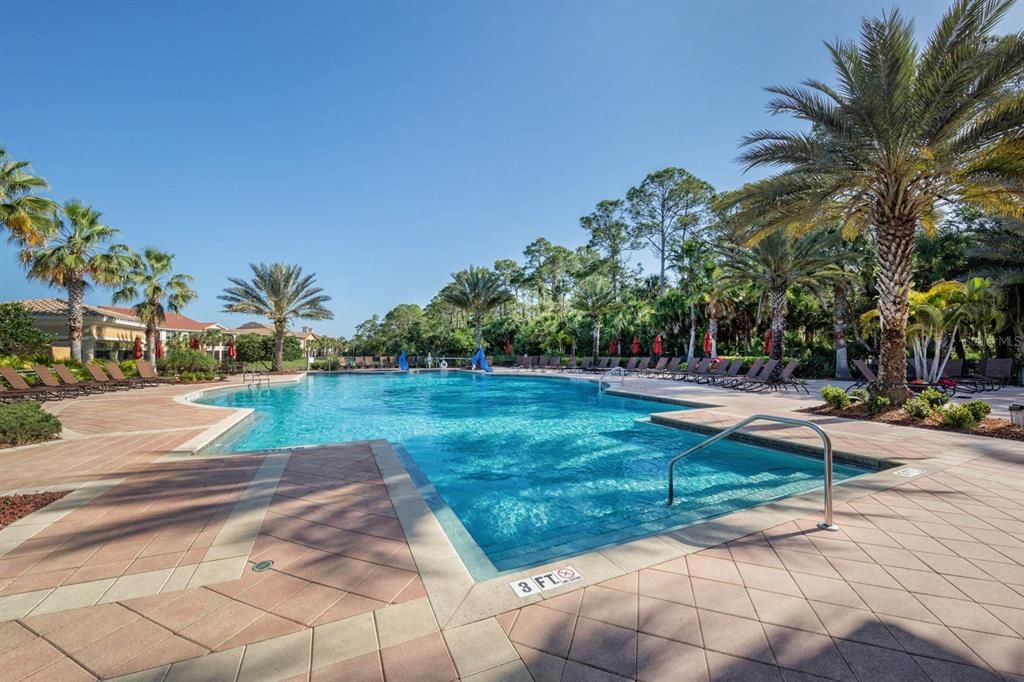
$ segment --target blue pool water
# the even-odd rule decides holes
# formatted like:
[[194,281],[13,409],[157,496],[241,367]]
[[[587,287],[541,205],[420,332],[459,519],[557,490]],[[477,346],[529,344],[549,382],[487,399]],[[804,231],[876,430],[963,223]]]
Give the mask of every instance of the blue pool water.
[[[676,505],[666,507],[666,467],[670,458],[707,437],[640,421],[653,412],[686,409],[675,405],[600,394],[594,384],[524,376],[487,376],[452,373],[311,376],[301,383],[267,389],[220,393],[203,400],[207,404],[256,409],[255,420],[214,447],[229,452],[382,438],[395,443],[420,486],[432,494],[436,513],[473,573],[479,578],[616,543],[820,487],[824,477],[822,460],[727,440],[684,460],[677,466]],[[863,473],[863,469],[835,464],[836,481]]]

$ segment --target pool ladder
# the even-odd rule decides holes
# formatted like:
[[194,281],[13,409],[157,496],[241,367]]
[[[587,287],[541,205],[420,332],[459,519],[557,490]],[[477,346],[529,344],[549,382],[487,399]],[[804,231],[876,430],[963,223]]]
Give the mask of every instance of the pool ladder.
[[824,521],[817,526],[826,530],[839,530],[838,526],[833,523],[833,452],[831,439],[820,426],[810,421],[778,416],[755,414],[720,432],[680,454],[673,458],[668,467],[668,499],[667,503],[670,507],[674,501],[674,468],[677,462],[727,437],[738,430],[756,421],[766,421],[789,425],[809,428],[817,433],[822,439],[825,471],[824,504]]
[[603,392],[606,387],[610,388],[611,387],[610,383],[606,384],[605,381],[605,377],[618,376],[620,377],[619,381],[620,385],[623,383],[626,376],[626,370],[621,367],[614,367],[604,372],[598,382],[599,388],[599,394]]
[[268,388],[271,382],[269,374],[261,371],[251,370],[243,370],[242,375],[242,382],[250,388],[259,388],[265,382]]

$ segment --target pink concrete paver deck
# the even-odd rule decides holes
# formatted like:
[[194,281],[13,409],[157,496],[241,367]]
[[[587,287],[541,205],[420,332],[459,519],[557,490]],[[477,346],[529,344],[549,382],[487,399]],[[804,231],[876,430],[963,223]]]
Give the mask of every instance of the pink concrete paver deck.
[[[809,516],[460,628],[439,627],[432,615],[423,581],[368,445],[330,446],[292,452],[279,479],[240,579],[0,622],[0,680],[88,680],[136,673],[132,681],[186,679],[374,680],[747,680],[1020,680],[1024,674],[1024,452],[990,440],[865,423],[822,420],[839,449],[921,462],[935,471],[836,507],[837,532],[820,531]],[[47,548],[0,559],[14,578],[0,578],[0,596],[17,593],[35,576],[84,571],[96,554],[112,546],[110,561],[95,561],[96,577],[165,563],[198,559],[200,522],[220,529],[264,455],[161,461],[162,457],[223,418],[222,412],[173,402],[191,388],[167,386],[59,403],[66,426],[79,438],[0,453],[0,489],[114,478],[125,480],[64,517],[35,546]],[[667,382],[637,381],[626,389],[713,403],[716,407],[679,413],[676,418],[720,428],[755,410],[787,415],[810,401],[786,396],[752,396]],[[758,432],[814,444],[813,435],[766,426]],[[275,563],[262,574],[248,569],[263,558]],[[126,425],[110,414],[146,414]],[[486,637],[488,622],[507,638]],[[102,413],[110,433],[93,427]],[[512,657],[495,654],[503,641]]]

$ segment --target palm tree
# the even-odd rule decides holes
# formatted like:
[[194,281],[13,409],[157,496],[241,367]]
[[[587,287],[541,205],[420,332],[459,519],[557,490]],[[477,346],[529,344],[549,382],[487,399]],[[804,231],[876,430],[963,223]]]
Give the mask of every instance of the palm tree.
[[900,403],[906,398],[906,331],[916,230],[934,231],[940,203],[965,202],[993,212],[1019,216],[1024,213],[1020,190],[1024,175],[1021,133],[1024,117],[1018,81],[1024,74],[1024,33],[996,36],[993,29],[1006,14],[1014,0],[957,0],[942,18],[922,51],[918,51],[913,23],[895,9],[876,19],[863,19],[860,41],[827,44],[838,81],[836,87],[811,78],[799,85],[767,88],[777,97],[768,104],[772,114],[790,114],[811,124],[811,131],[757,131],[743,139],[747,149],[741,157],[747,168],[773,166],[783,171],[734,192],[725,203],[738,206],[756,228],[748,236],[756,239],[767,232],[795,224],[811,230],[840,219],[847,235],[872,229],[876,242],[878,266],[877,285],[882,322],[878,392]]
[[720,248],[724,262],[719,277],[720,284],[750,284],[761,290],[761,305],[768,304],[771,312],[771,358],[779,361],[783,359],[783,348],[788,306],[787,295],[791,289],[799,287],[817,293],[823,282],[846,276],[831,252],[842,237],[836,232],[814,232],[798,238],[781,231],[771,233],[751,248],[729,245]]
[[616,304],[616,295],[614,289],[606,279],[595,275],[582,280],[577,286],[572,302],[573,308],[581,312],[589,317],[593,326],[593,354],[595,358],[600,355],[600,330],[602,317],[615,308]]
[[27,266],[29,278],[46,282],[52,286],[66,289],[68,298],[68,325],[72,359],[82,362],[83,304],[85,289],[91,284],[110,286],[118,284],[137,256],[126,245],[114,244],[102,250],[106,242],[117,235],[119,231],[101,222],[102,213],[76,200],[65,202],[60,214],[54,214],[52,218],[59,231],[57,239],[42,246],[27,246],[20,252],[20,259]]
[[708,330],[710,333],[712,342],[711,357],[717,357],[717,340],[719,321],[720,318],[726,317],[732,313],[734,306],[732,302],[720,288],[713,288],[704,296],[705,308],[705,314],[708,319]]
[[55,226],[51,218],[57,206],[52,200],[38,196],[38,192],[48,189],[46,181],[40,177],[34,175],[28,162],[15,160],[9,157],[5,149],[0,146],[0,226],[7,229],[12,239],[23,243],[28,246],[41,246],[47,236],[51,236]]
[[505,286],[501,276],[485,267],[470,266],[468,269],[452,275],[453,280],[441,292],[441,299],[472,317],[475,330],[476,348],[482,348],[482,318],[488,312],[512,300],[512,295]]
[[253,274],[251,281],[234,278],[227,278],[233,286],[226,288],[218,298],[226,302],[223,311],[228,312],[261,315],[266,317],[273,323],[275,335],[275,349],[272,365],[272,371],[280,371],[283,364],[283,345],[290,321],[294,319],[325,320],[333,319],[333,314],[323,305],[332,298],[322,294],[323,289],[315,286],[315,274],[303,275],[301,267],[282,263],[261,264],[249,264]]
[[156,341],[158,328],[165,320],[167,310],[179,314],[198,294],[189,286],[194,279],[188,274],[172,274],[174,255],[149,247],[133,263],[122,286],[113,296],[114,303],[130,303],[137,300],[133,307],[136,314],[146,325],[146,356],[151,362],[155,361]]

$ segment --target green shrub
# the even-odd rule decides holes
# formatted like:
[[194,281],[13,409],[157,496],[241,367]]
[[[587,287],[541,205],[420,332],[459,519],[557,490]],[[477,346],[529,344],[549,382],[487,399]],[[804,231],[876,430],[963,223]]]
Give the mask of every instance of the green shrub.
[[38,329],[34,316],[25,309],[20,303],[14,302],[0,303],[0,355],[16,355],[21,356],[48,355],[53,340],[51,336]]
[[879,395],[875,395],[868,399],[865,404],[869,413],[874,415],[885,411],[891,407],[891,402],[889,398]]
[[976,422],[979,422],[986,418],[991,412],[991,407],[986,403],[984,401],[975,399],[964,403],[963,406],[971,412]]
[[20,401],[9,404],[0,404],[0,444],[13,446],[48,440],[61,432],[62,426],[56,416],[42,410],[39,404],[34,401]]
[[947,403],[949,399],[945,393],[934,388],[929,388],[918,393],[918,397],[928,402],[931,407],[936,408],[941,406]]
[[189,349],[172,351],[156,362],[161,373],[184,373],[211,372],[216,369],[217,364],[216,360],[200,350]]
[[844,409],[850,406],[851,400],[848,394],[842,389],[831,385],[827,385],[821,389],[821,393],[822,397],[831,408],[838,409]]
[[927,418],[932,412],[933,408],[930,402],[922,396],[919,396],[908,399],[904,405],[904,410],[909,414],[914,417],[921,419]]
[[134,360],[125,360],[118,363],[118,365],[122,373],[127,377],[135,377],[139,376],[137,365],[136,365]]
[[971,410],[965,405],[948,405],[941,413],[941,420],[943,425],[952,428],[966,430],[973,428],[976,424],[977,420]]
[[851,399],[858,400],[862,402],[866,402],[870,396],[868,390],[864,388],[857,388],[855,389],[851,389],[848,393]]

